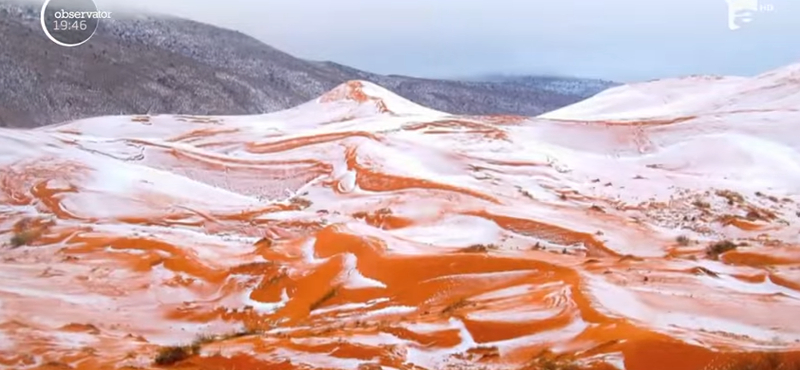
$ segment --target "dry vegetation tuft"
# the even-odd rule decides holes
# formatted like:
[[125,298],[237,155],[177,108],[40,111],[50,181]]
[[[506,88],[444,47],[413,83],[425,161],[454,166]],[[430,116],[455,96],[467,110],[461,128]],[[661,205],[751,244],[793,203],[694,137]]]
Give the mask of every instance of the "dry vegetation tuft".
[[462,298],[450,304],[442,309],[441,313],[444,314],[450,314],[462,308],[469,306],[474,305],[474,303],[472,303],[466,299]]
[[716,259],[721,255],[727,252],[737,249],[739,247],[734,243],[730,241],[726,240],[724,241],[717,242],[707,247],[706,254],[709,258]]
[[764,209],[759,209],[751,207],[745,216],[746,219],[750,221],[768,221],[776,219],[778,217],[774,213]]
[[535,358],[526,364],[523,368],[525,370],[579,370],[582,368],[573,361],[563,357],[555,355],[549,351],[543,351]]
[[358,365],[357,370],[380,370],[384,369],[380,364],[376,363],[362,363]]
[[305,198],[301,197],[295,197],[290,199],[290,204],[299,208],[300,209],[305,209],[311,206],[313,203],[309,200]]
[[718,196],[727,199],[729,205],[733,206],[732,205],[744,203],[744,197],[740,194],[736,192],[728,190],[719,190],[714,193]]
[[338,294],[338,288],[332,288],[324,295],[316,301],[311,304],[309,308],[309,311],[313,311],[319,308],[328,301],[333,298]]
[[495,250],[499,249],[499,247],[493,244],[476,244],[461,249],[460,252],[465,253],[487,253],[491,250]]
[[40,237],[47,227],[52,226],[52,222],[48,223],[49,222],[42,223],[30,218],[24,218],[17,222],[16,222],[13,228],[14,233],[8,243],[12,248],[16,248],[28,245],[30,245]]
[[157,354],[154,362],[158,365],[171,365],[185,360],[198,353],[200,349],[200,345],[191,344],[193,345],[179,346],[172,346],[162,347]]
[[225,334],[214,335],[204,334],[198,335],[192,343],[188,345],[176,346],[168,346],[160,348],[156,355],[154,362],[156,365],[169,366],[185,360],[191,357],[199,354],[203,345],[216,342],[252,335],[256,335],[260,333],[259,331],[248,329],[237,331]]
[[9,242],[12,248],[16,248],[28,245],[35,240],[36,236],[35,232],[29,230],[25,230],[14,234]]
[[596,205],[592,205],[589,209],[596,212],[605,213],[605,210],[601,207]]
[[529,199],[535,200],[535,198],[530,192],[519,186],[517,186],[517,189],[520,194],[525,197]]
[[374,214],[377,216],[386,216],[393,215],[393,211],[389,208],[384,207],[375,211]]
[[717,277],[720,276],[716,273],[706,268],[701,266],[698,266],[694,268],[693,267],[692,272],[697,275],[705,275],[713,277]]

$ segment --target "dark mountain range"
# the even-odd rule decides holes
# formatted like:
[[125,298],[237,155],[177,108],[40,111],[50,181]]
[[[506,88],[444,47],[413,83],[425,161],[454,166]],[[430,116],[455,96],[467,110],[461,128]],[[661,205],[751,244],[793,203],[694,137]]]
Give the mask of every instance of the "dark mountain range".
[[497,114],[536,115],[580,101],[612,85],[606,81],[555,78],[543,80],[453,81],[379,75],[328,62],[309,61],[291,56],[242,33],[180,18],[164,16],[140,15],[104,20],[91,40],[81,46],[70,48],[56,45],[46,38],[39,22],[39,8],[1,1],[0,9],[0,127],[33,127],[93,116],[125,114],[156,114],[160,113],[214,115],[256,114],[284,109],[313,99],[345,81],[357,79],[371,81],[415,102],[435,109],[458,114]]

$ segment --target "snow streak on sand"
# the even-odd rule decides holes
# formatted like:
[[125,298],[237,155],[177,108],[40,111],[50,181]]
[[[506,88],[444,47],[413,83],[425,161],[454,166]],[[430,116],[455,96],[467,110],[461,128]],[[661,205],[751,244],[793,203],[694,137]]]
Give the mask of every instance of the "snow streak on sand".
[[[565,369],[691,370],[770,369],[797,364],[800,347],[800,251],[797,246],[800,220],[800,144],[797,65],[752,78],[691,78],[620,87],[540,118],[454,116],[415,105],[369,82],[351,81],[295,109],[259,116],[215,117],[173,116],[101,117],[30,131],[0,130],[0,228],[5,245],[0,252],[0,367],[19,369],[98,369],[176,366],[186,369]],[[187,347],[164,352],[169,345]]]

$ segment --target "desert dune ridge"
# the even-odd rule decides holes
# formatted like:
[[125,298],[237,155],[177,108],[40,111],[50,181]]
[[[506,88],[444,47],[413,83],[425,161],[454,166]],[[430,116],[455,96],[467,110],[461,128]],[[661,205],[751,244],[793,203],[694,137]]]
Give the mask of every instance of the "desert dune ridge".
[[723,370],[748,365],[766,369],[777,363],[797,365],[800,354],[800,323],[796,320],[800,291],[800,159],[798,66],[794,65],[751,78],[691,77],[615,87],[584,101],[538,117],[459,116],[422,107],[367,81],[350,81],[315,99],[292,109],[256,116],[103,116],[30,130],[0,129],[0,224],[3,246],[0,273],[0,366],[23,369],[158,368],[168,366],[195,369],[674,369]]

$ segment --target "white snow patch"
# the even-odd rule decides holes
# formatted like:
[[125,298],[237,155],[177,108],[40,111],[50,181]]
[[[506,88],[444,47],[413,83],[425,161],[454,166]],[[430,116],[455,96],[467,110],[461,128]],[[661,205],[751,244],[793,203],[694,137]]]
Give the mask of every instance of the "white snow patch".
[[401,315],[413,313],[419,309],[417,307],[405,306],[390,306],[383,308],[379,309],[365,313],[364,316],[371,317],[375,316],[392,315]]
[[495,222],[479,217],[471,216],[458,215],[446,218],[434,224],[415,226],[392,230],[388,232],[398,237],[421,243],[430,243],[439,246],[464,247],[476,244],[491,244],[499,239],[503,231]]
[[[527,346],[533,343],[556,343],[574,338],[588,328],[588,324],[577,318],[567,326],[530,335],[500,341],[484,343],[487,346],[497,346],[501,355],[513,350]],[[557,352],[561,349],[557,346],[552,346],[552,350]]]
[[523,306],[520,310],[514,310],[492,311],[485,310],[481,311],[471,312],[466,316],[471,320],[482,321],[507,322],[527,322],[544,320],[552,318],[560,314],[561,310],[554,309],[533,311],[531,310],[522,310]]
[[243,292],[241,296],[241,299],[244,306],[252,306],[254,310],[259,313],[266,314],[270,314],[285,306],[289,301],[289,297],[286,289],[284,288],[281,293],[281,300],[277,302],[264,302],[256,301],[251,298],[250,297],[254,289],[250,289]]
[[458,345],[450,348],[433,350],[429,350],[412,347],[407,348],[406,360],[410,363],[428,369],[439,368],[440,362],[453,354],[462,353],[478,345],[473,338],[462,321],[456,318],[450,318],[449,322],[452,327],[459,330],[461,341]]
[[455,327],[450,323],[445,324],[441,323],[403,323],[402,326],[410,331],[415,332],[421,334],[425,334],[444,331],[451,330]]
[[379,346],[398,345],[402,345],[406,343],[406,341],[395,336],[387,333],[380,332],[375,335],[353,335],[346,338],[348,342],[377,347]]
[[497,290],[479,295],[472,298],[474,300],[492,300],[515,297],[516,296],[522,296],[534,290],[537,290],[551,286],[557,286],[562,284],[559,282],[554,282],[536,286],[532,284],[525,284]]
[[340,278],[342,287],[349,289],[372,288],[386,288],[385,284],[377,280],[365,277],[361,273],[357,268],[357,256],[351,253],[346,253],[344,256],[344,265],[343,272],[344,276]]
[[766,329],[726,319],[700,315],[696,313],[666,312],[654,309],[642,303],[635,294],[627,289],[611,284],[599,278],[587,277],[587,286],[590,293],[596,300],[597,304],[610,313],[638,321],[657,330],[674,332],[678,329],[690,330],[687,334],[701,330],[708,332],[724,332],[744,336],[761,341],[773,341],[777,339],[782,341],[789,342],[800,339],[800,334],[789,334],[780,332],[776,330]]

